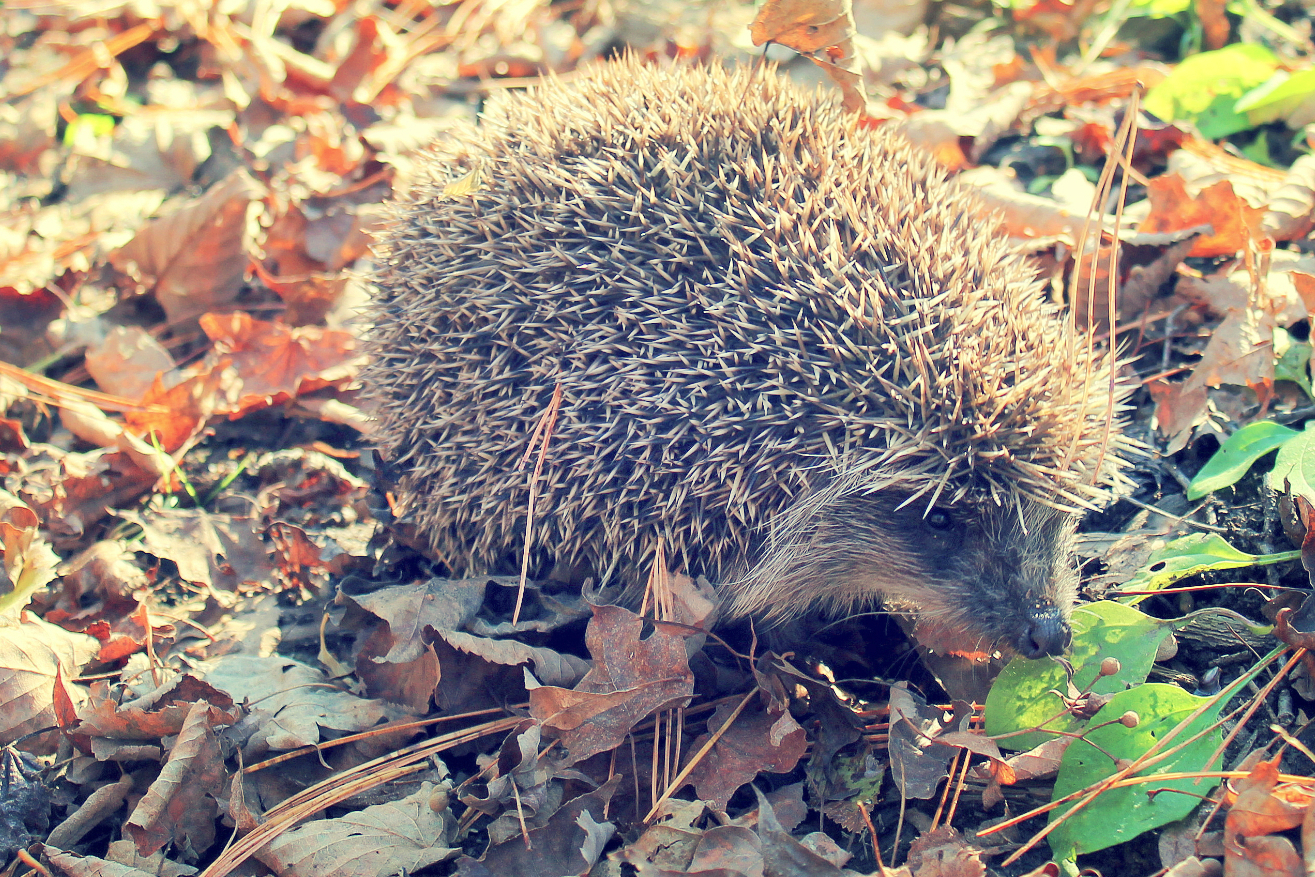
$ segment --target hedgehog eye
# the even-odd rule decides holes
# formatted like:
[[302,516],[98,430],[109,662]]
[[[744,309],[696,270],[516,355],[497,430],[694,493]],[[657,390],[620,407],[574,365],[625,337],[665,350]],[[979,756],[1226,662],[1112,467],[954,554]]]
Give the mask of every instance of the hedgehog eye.
[[811,35],[811,34],[815,34],[820,30],[819,26],[811,25],[806,28],[806,32]]
[[929,512],[924,519],[927,526],[936,531],[943,532],[947,531],[953,528],[955,524],[954,518],[945,510],[937,508]]

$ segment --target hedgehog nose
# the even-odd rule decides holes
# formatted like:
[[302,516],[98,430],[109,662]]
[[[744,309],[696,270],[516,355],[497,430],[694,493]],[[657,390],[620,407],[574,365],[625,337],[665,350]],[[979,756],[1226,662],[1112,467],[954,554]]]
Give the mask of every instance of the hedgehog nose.
[[1056,609],[1031,617],[1026,626],[1017,636],[1014,646],[1017,652],[1027,658],[1034,659],[1051,656],[1061,656],[1067,651],[1071,641],[1071,629]]

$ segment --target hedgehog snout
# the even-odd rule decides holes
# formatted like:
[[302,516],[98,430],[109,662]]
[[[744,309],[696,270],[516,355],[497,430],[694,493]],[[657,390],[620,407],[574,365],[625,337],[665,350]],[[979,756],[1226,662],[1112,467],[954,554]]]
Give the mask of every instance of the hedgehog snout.
[[963,613],[985,636],[1030,659],[1065,654],[1071,642],[1070,612],[1076,599],[1076,575],[1071,558],[1075,517],[1034,504],[1021,515],[994,513],[968,542],[958,574],[964,582],[953,590],[964,600]]
[[1071,628],[1062,611],[1056,606],[1039,606],[1038,611],[1029,618],[1011,644],[1016,652],[1026,658],[1035,659],[1046,657],[1061,656],[1067,652],[1072,640]]

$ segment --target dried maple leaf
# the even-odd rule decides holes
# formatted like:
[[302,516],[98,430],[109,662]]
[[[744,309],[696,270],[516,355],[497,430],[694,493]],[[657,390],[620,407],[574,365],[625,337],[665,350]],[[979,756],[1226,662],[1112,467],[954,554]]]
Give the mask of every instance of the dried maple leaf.
[[236,700],[254,704],[253,714],[259,718],[250,726],[255,735],[245,743],[248,755],[268,749],[291,749],[319,742],[328,731],[363,731],[386,719],[401,717],[401,711],[381,701],[360,698],[337,689],[323,673],[289,658],[248,656],[234,654],[207,662],[203,668],[206,681]]
[[361,360],[354,335],[346,331],[314,327],[291,328],[282,324],[255,320],[248,314],[239,312],[227,314],[207,314],[201,318],[201,326],[214,344],[214,354],[208,365],[215,370],[231,370],[234,379],[228,388],[231,399],[227,411],[230,418],[236,419],[252,411],[283,403],[299,395],[346,383],[357,373]]
[[1171,232],[1207,224],[1213,227],[1215,233],[1198,238],[1191,251],[1190,256],[1232,256],[1265,239],[1262,223],[1265,214],[1263,209],[1253,207],[1234,193],[1232,183],[1222,181],[1207,187],[1194,197],[1188,194],[1183,178],[1177,174],[1168,174],[1150,180],[1147,191],[1152,211],[1138,229],[1143,233]]
[[1288,170],[1284,184],[1269,198],[1262,227],[1267,234],[1276,241],[1298,240],[1306,236],[1315,224],[1315,156],[1308,154],[1298,158]]
[[159,509],[143,513],[123,511],[120,516],[142,528],[145,550],[158,557],[169,559],[177,565],[181,579],[211,587],[234,587],[238,584],[269,581],[273,571],[268,549],[255,530],[251,519],[207,512],[203,509]]
[[79,547],[85,530],[107,515],[109,509],[124,506],[152,488],[160,478],[159,474],[142,468],[129,453],[104,449],[87,453],[68,453],[50,446],[41,446],[28,455],[17,493],[40,516],[55,548]]
[[660,628],[641,640],[644,619],[619,606],[597,606],[586,632],[586,643],[595,665],[573,690],[552,686],[535,686],[530,688],[530,713],[547,728],[554,730],[570,753],[569,764],[617,747],[637,724],[658,711],[685,704],[693,693],[693,675],[689,667],[684,637]]
[[190,444],[206,425],[221,400],[221,389],[225,375],[220,369],[202,371],[172,385],[165,385],[162,374],[158,374],[143,398],[141,410],[124,412],[125,425],[136,435],[146,438],[166,452],[171,454]]
[[[787,710],[773,710],[757,704],[738,715],[688,776],[688,782],[694,786],[699,798],[710,803],[715,809],[724,810],[733,794],[742,786],[753,781],[761,772],[786,773],[793,769],[807,751],[807,735]],[[725,703],[720,706],[708,720],[709,733],[699,737],[690,745],[691,752],[698,752],[710,735],[720,729],[734,713],[735,703]]]

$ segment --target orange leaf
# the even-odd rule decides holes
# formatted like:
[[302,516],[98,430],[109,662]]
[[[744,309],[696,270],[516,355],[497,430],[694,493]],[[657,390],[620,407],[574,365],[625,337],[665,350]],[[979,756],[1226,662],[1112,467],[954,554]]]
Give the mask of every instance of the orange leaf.
[[1189,255],[1201,257],[1234,255],[1266,237],[1260,227],[1265,211],[1251,206],[1235,194],[1232,186],[1227,180],[1216,183],[1203,190],[1195,197],[1188,195],[1183,178],[1175,173],[1151,179],[1147,190],[1152,210],[1139,230],[1147,234],[1173,232],[1207,224],[1213,227],[1213,233],[1199,238]]

